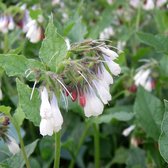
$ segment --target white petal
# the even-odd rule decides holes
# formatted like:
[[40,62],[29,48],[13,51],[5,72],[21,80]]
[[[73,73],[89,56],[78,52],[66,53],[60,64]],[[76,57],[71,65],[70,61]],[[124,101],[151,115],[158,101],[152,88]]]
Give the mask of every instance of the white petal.
[[104,55],[108,56],[113,60],[117,58],[118,56],[118,54],[112,50],[109,49],[104,47],[99,47],[99,48],[104,54]]
[[63,119],[62,115],[58,106],[57,100],[55,95],[53,92],[53,96],[51,102],[51,107],[53,115],[53,120],[54,118],[53,122],[54,126],[54,131],[57,132],[61,129],[63,123]]
[[154,9],[154,4],[153,0],[147,0],[145,4],[143,5],[143,9],[147,10],[151,10]]
[[47,135],[52,136],[53,132],[53,125],[51,120],[49,119],[42,119],[40,123],[40,133],[41,135],[46,136]]
[[104,82],[102,81],[93,80],[94,85],[96,88],[98,94],[100,98],[104,104],[105,104],[109,103],[107,102],[111,100],[111,95],[107,89],[106,91],[106,89],[103,85]]
[[94,92],[94,91],[89,90],[89,91],[85,93],[86,99],[86,104],[84,108],[84,112],[86,117],[97,116],[101,114],[102,114],[104,107],[103,103],[101,102],[99,98],[98,98]]
[[116,63],[110,59],[110,57],[103,55],[105,56],[103,56],[109,69],[110,69],[111,73],[115,75],[116,76],[120,74],[121,73],[121,69],[119,65],[119,64]]
[[51,106],[48,99],[48,93],[46,88],[44,87],[42,91],[41,92],[41,101],[40,112],[40,116],[43,118],[47,118],[51,117],[52,113],[51,108]]

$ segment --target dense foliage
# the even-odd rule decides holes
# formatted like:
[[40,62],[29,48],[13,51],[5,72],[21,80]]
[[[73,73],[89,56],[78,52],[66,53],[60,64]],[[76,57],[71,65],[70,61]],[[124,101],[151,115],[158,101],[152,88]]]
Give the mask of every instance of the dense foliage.
[[[61,147],[60,159],[60,168],[69,167],[90,168],[94,167],[117,168],[164,168],[168,166],[168,42],[168,7],[167,1],[151,0],[144,1],[130,0],[85,0],[81,1],[75,0],[55,0],[51,1],[39,0],[5,0],[0,2],[0,100],[0,167],[9,168],[29,167],[36,168],[48,168],[58,164],[54,162],[55,154],[59,155],[57,148]],[[41,102],[41,89],[44,85],[49,93],[54,92],[64,121],[62,126],[55,130],[54,136],[41,136],[39,129],[41,118],[40,108]],[[103,104],[104,109],[102,114],[98,116],[87,116],[85,106],[85,98],[90,100],[92,111],[100,109],[96,105],[95,98],[90,99],[93,93],[84,97],[84,93],[88,92],[91,83],[100,66],[106,69],[113,77],[114,82],[109,83],[111,96],[107,93],[109,97],[108,102]],[[104,54],[104,48],[113,50],[116,55],[115,61],[108,64]],[[10,147],[10,143],[14,143],[14,152]],[[110,67],[113,63],[115,67],[115,72]],[[60,137],[62,143],[58,143]],[[77,97],[76,88],[79,92]],[[66,90],[63,85],[68,86]],[[81,72],[85,72],[83,76]]]

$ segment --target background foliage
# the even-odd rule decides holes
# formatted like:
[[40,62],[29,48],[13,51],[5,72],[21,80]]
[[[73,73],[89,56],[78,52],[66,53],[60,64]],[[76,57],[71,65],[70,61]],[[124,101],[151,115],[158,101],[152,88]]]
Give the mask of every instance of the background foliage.
[[[118,62],[122,68],[122,74],[116,78],[114,84],[111,88],[113,99],[106,107],[102,115],[97,118],[85,118],[83,114],[83,109],[76,103],[69,102],[68,110],[61,103],[61,111],[65,120],[63,125],[61,143],[61,158],[60,167],[68,167],[71,161],[75,159],[75,166],[82,168],[88,167],[89,168],[94,167],[94,131],[91,125],[96,122],[99,126],[100,130],[100,159],[101,167],[110,168],[164,168],[168,166],[168,102],[165,100],[168,99],[168,13],[166,5],[160,8],[156,7],[152,10],[146,11],[140,7],[136,9],[131,6],[127,0],[116,0],[111,4],[104,0],[91,1],[91,0],[80,1],[76,0],[64,0],[54,6],[51,5],[51,1],[39,0],[20,1],[14,0],[0,1],[0,9],[2,13],[8,10],[15,17],[18,9],[16,4],[26,3],[32,17],[36,19],[38,14],[42,14],[44,18],[42,26],[45,31],[45,41],[34,44],[29,41],[18,27],[11,31],[6,35],[0,33],[0,68],[1,88],[3,95],[1,102],[0,111],[8,115],[9,111],[7,106],[11,107],[11,113],[14,120],[21,129],[21,132],[32,167],[41,168],[53,167],[54,151],[54,137],[41,137],[38,128],[40,120],[39,112],[40,100],[38,89],[35,90],[32,101],[29,100],[32,89],[34,77],[33,74],[26,78],[25,71],[30,68],[37,68],[44,69],[44,63],[46,63],[56,71],[55,65],[60,63],[66,51],[66,45],[63,38],[69,38],[71,43],[80,42],[86,39],[98,39],[101,32],[107,27],[112,26],[115,34],[110,37],[113,46],[117,46],[119,41],[126,43],[120,54]],[[140,85],[136,92],[129,89],[134,83],[133,78],[137,69],[145,63],[139,60],[157,61],[154,71],[154,75],[156,83],[155,87],[150,93]],[[0,141],[0,167],[23,167],[25,163],[20,152],[12,157],[3,141]],[[126,138],[122,133],[124,129],[131,125],[135,125],[135,129]],[[18,140],[14,126],[10,123],[9,133]],[[52,63],[50,59],[56,50],[58,50],[58,56]],[[52,12],[53,18],[53,24],[49,18]],[[34,9],[30,8],[35,5],[40,8]]]

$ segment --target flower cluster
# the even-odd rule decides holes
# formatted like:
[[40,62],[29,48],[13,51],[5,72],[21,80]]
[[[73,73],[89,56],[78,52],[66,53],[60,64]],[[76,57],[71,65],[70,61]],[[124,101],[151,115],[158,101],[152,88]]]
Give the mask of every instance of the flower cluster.
[[[39,25],[43,22],[43,18],[42,15],[38,15],[38,18],[36,20],[31,18],[30,13],[28,9],[26,9],[26,5],[21,5],[19,13],[20,15],[21,16],[16,18],[16,21],[14,18],[11,14],[6,15],[6,14],[1,15],[0,18],[0,32],[5,33],[6,33],[10,30],[12,30],[14,29],[16,25],[21,28],[24,33],[26,33],[26,37],[33,43],[37,43],[38,42],[44,38],[44,33],[43,28]],[[19,20],[17,20],[17,18],[19,18]]]
[[[56,86],[63,94],[65,100],[69,95],[73,101],[78,101],[79,105],[84,108],[84,113],[86,117],[97,116],[102,114],[104,107],[107,103],[113,99],[110,93],[110,85],[113,84],[113,75],[117,76],[121,73],[121,69],[119,65],[115,61],[119,55],[116,52],[108,48],[105,44],[101,42],[91,41],[84,41],[86,42],[69,47],[69,51],[72,55],[76,53],[77,59],[72,59],[73,57],[66,60],[63,70],[60,72],[58,67],[58,74],[50,71],[47,74]],[[47,135],[51,135],[55,132],[58,132],[61,128],[63,121],[63,119],[59,109],[56,96],[52,92],[52,98],[49,102],[49,97],[46,88],[44,87],[41,92],[41,102],[40,113],[41,119],[40,128],[40,132],[43,136]]]
[[12,16],[5,15],[1,15],[0,18],[0,32],[5,33],[7,33],[9,30],[13,30],[15,26],[15,24]]

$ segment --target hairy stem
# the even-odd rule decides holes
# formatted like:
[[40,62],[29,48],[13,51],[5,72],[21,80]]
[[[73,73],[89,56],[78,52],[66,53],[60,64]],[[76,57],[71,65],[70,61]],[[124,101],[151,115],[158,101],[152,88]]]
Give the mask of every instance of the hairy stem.
[[94,132],[94,156],[95,164],[95,168],[100,168],[100,148],[99,144],[100,146],[99,141],[99,125],[96,123],[93,124]]
[[61,140],[61,135],[60,131],[56,133],[55,134],[55,157],[54,164],[54,168],[59,168],[60,158],[61,144],[60,138]]

